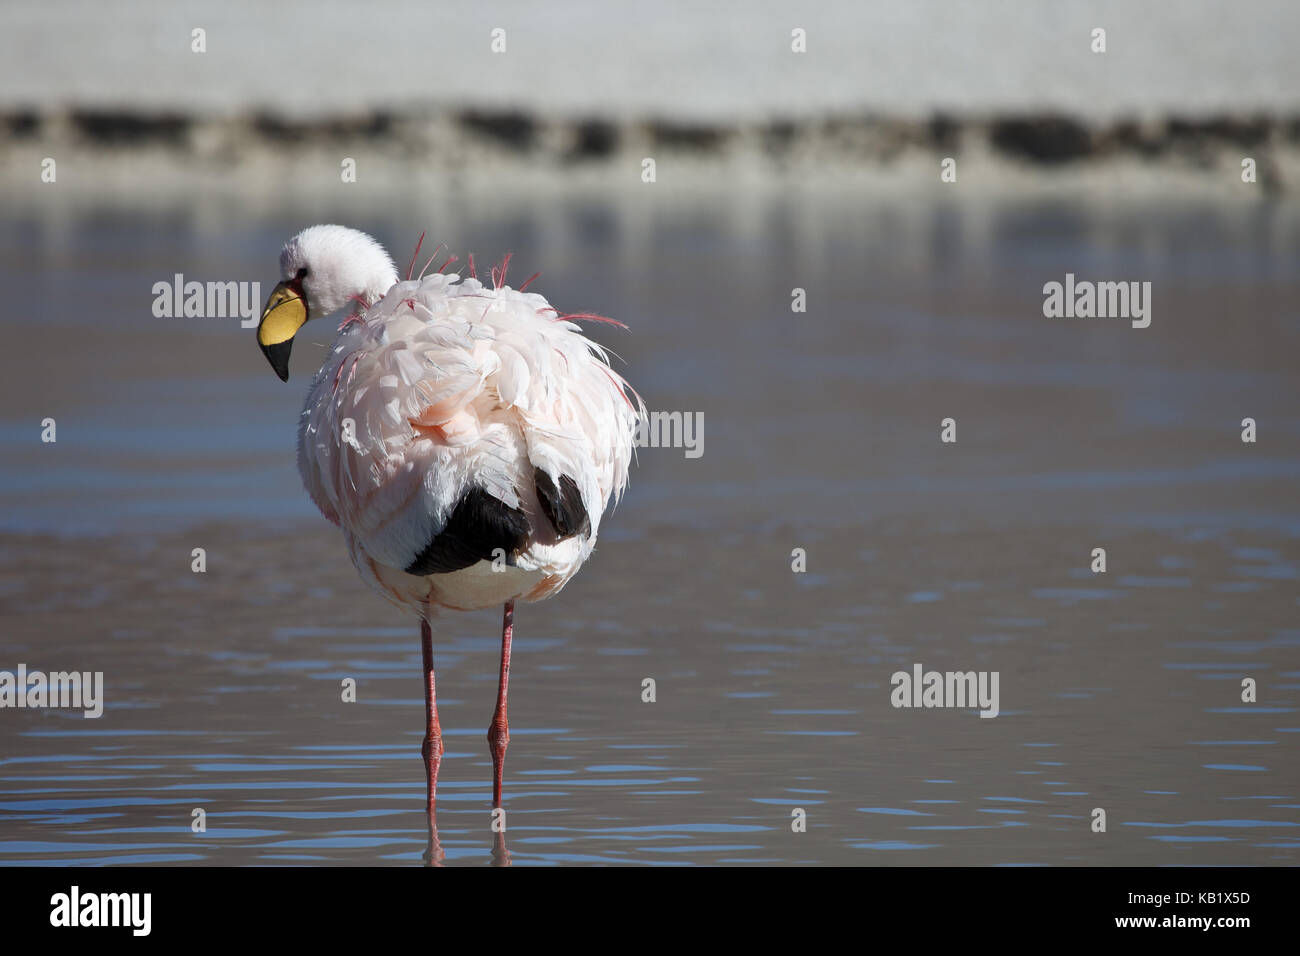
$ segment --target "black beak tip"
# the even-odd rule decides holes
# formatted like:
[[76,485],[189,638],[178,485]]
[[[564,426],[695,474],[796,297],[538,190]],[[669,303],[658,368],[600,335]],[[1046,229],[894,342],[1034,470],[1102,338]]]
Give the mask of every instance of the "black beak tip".
[[285,342],[273,345],[260,345],[261,349],[275,372],[282,382],[287,382],[289,375],[288,365],[292,344],[292,339]]

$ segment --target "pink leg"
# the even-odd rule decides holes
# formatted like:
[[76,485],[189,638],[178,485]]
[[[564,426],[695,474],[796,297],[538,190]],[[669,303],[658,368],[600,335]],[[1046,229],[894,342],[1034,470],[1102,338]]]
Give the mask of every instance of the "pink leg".
[[421,619],[421,643],[425,688],[426,718],[426,735],[423,741],[422,749],[426,770],[427,811],[429,832],[428,862],[438,866],[442,860],[442,851],[438,840],[435,813],[437,779],[444,749],[436,705],[435,675],[433,660],[431,627],[427,619]]
[[514,600],[510,600],[504,606],[504,610],[498,698],[493,718],[487,734],[494,765],[493,808],[500,807],[504,757],[509,740],[507,712],[507,700],[511,645],[513,626]]
[[433,661],[431,628],[428,620],[422,620],[421,627],[422,654],[425,684],[426,732],[422,747],[422,752],[426,765],[427,805],[430,815],[435,811],[437,778],[444,750],[436,702],[435,673]]

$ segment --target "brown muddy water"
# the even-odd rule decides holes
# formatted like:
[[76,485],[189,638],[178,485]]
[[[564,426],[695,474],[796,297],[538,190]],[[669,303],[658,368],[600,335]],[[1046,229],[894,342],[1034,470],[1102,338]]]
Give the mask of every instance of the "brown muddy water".
[[[1300,397],[1296,206],[1156,199],[1112,205],[1007,198],[974,203],[708,193],[676,204],[619,196],[438,201],[367,209],[140,206],[126,202],[0,214],[0,278],[10,358],[0,419],[0,669],[103,671],[105,701],[99,720],[64,709],[0,709],[0,864],[419,864],[425,844],[418,628],[357,581],[338,533],[311,509],[294,470],[294,427],[308,379],[330,336],[304,334],[284,387],[236,318],[154,318],[152,284],[173,278],[274,282],[278,245],[300,226],[337,219],[373,231],[403,263],[421,230],[484,263],[513,250],[513,280],[543,271],[535,287],[564,309],[615,315],[633,330],[598,329],[652,409],[703,414],[703,455],[646,447],[591,563],[557,599],[517,611],[505,791],[510,859],[517,864],[1278,865],[1300,860]],[[439,835],[450,864],[491,863],[490,762],[485,733],[494,702],[500,614],[445,614],[434,629],[441,716],[448,743],[439,788]],[[1152,282],[1152,324],[1044,318],[1042,285],[1066,276]],[[998,672],[1000,713],[891,707],[891,674],[924,669]],[[790,311],[793,288],[807,290],[807,313]],[[952,417],[958,441],[940,442],[940,419]],[[57,442],[41,443],[42,419],[56,419]],[[1245,417],[1256,419],[1258,442],[1240,441]],[[206,573],[191,571],[192,549],[206,549]],[[1093,548],[1106,549],[1106,573],[1091,571]],[[1242,702],[1242,679],[1255,680],[1257,700]],[[342,701],[344,679],[356,679],[357,701]]]

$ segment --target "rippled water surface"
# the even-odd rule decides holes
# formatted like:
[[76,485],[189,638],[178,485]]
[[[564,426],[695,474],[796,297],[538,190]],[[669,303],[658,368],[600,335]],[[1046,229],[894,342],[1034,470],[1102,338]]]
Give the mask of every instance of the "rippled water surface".
[[[508,859],[515,864],[1294,864],[1300,856],[1300,566],[1297,218],[1289,207],[1085,206],[1005,203],[974,207],[792,198],[676,204],[598,197],[573,202],[501,201],[485,210],[433,204],[429,223],[404,210],[362,220],[405,258],[422,228],[485,261],[512,249],[515,269],[564,309],[617,315],[633,333],[598,328],[652,408],[704,413],[704,455],[642,448],[629,493],[604,526],[596,558],[557,599],[517,611],[505,793]],[[335,211],[140,213],[113,207],[0,217],[1,279],[14,361],[0,419],[0,669],[104,671],[106,711],[97,721],[68,710],[0,710],[0,863],[418,864],[425,846],[418,628],[359,584],[338,534],[313,512],[294,471],[294,426],[307,379],[330,337],[320,328],[296,349],[289,387],[277,382],[238,319],[154,319],[150,286],[171,276],[272,281],[279,243],[296,228]],[[439,836],[449,863],[503,862],[489,825],[491,763],[485,737],[495,693],[500,613],[445,614],[434,629],[440,708],[447,745],[439,788]],[[1153,325],[1044,319],[1041,285],[1066,274],[1153,281]],[[891,674],[924,668],[1000,673],[1000,713],[891,707]],[[790,312],[792,287],[807,289],[808,313]],[[1259,442],[1240,442],[1242,418],[1258,421]],[[38,441],[43,418],[57,419],[57,443]],[[957,443],[939,443],[944,417],[957,420]],[[1107,549],[1107,573],[1090,571],[1093,548]],[[191,572],[192,549],[202,547],[208,571]],[[1106,833],[1091,832],[1095,807],[1106,810]],[[1257,701],[1242,702],[1242,679],[1256,681]],[[357,702],[342,701],[344,679],[356,679]]]

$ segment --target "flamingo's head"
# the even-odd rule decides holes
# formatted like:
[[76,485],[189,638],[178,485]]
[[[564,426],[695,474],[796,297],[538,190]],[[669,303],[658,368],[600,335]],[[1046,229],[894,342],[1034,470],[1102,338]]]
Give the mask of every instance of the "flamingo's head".
[[280,379],[287,382],[289,357],[294,337],[306,321],[332,314],[352,303],[373,303],[382,297],[398,279],[392,259],[381,245],[367,233],[337,225],[317,225],[304,230],[288,241],[280,253],[281,282],[274,288],[266,303],[257,332],[258,344]]

